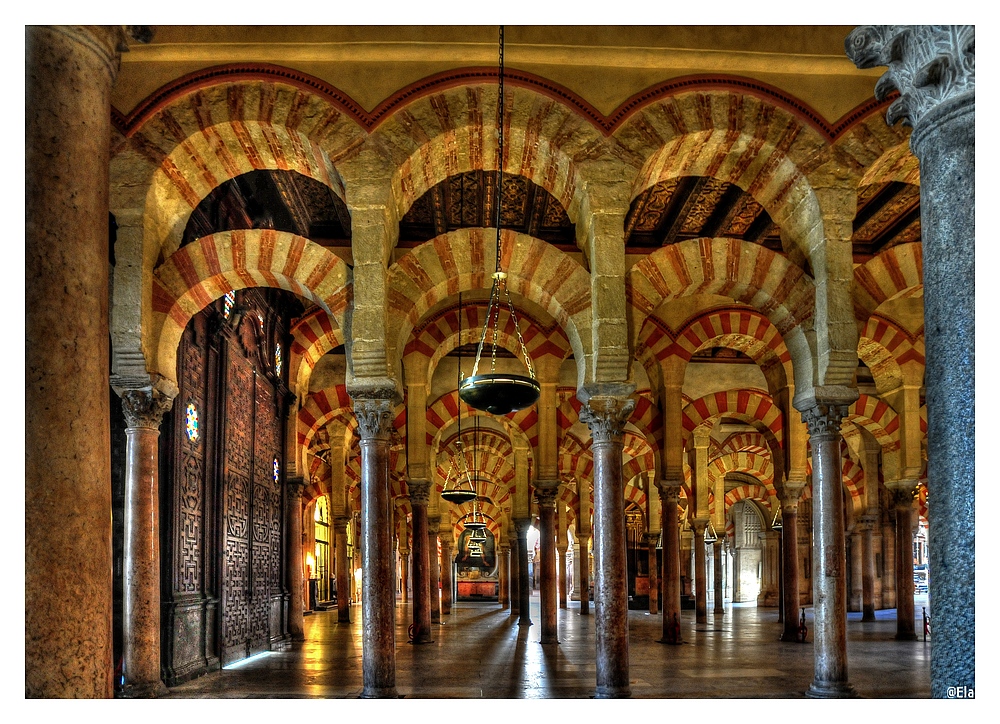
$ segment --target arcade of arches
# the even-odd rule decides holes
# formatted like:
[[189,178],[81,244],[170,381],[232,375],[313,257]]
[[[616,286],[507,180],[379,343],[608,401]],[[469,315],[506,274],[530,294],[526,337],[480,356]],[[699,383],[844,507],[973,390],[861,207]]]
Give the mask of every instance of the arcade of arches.
[[[460,599],[493,601],[496,615],[527,617],[529,594],[538,586],[541,643],[558,646],[557,608],[595,617],[596,697],[629,696],[628,608],[662,618],[664,644],[679,643],[676,617],[724,615],[731,600],[783,611],[782,640],[795,641],[801,610],[812,611],[815,670],[809,696],[850,696],[845,618],[895,608],[898,640],[917,639],[913,574],[930,565],[931,694],[974,683],[974,472],[973,465],[974,35],[968,26],[779,27],[508,27],[505,42],[504,155],[497,155],[497,30],[491,27],[27,27],[27,206],[26,695],[33,697],[153,696],[261,651],[295,647],[308,612],[335,608],[340,621],[362,619],[364,697],[395,697],[395,617],[405,615],[418,645]],[[520,325],[501,323],[496,369],[524,374],[523,345],[542,389],[536,405],[499,417],[459,404],[457,380],[471,373],[496,261],[495,211],[500,215],[502,262]],[[460,456],[474,472],[478,498],[456,506],[440,497]],[[487,521],[487,542],[473,546],[465,523],[477,513]]]

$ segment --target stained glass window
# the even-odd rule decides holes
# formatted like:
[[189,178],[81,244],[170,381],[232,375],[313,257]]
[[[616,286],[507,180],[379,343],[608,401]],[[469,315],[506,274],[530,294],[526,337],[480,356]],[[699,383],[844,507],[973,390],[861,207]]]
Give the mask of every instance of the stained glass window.
[[185,425],[186,434],[190,441],[194,441],[197,439],[199,432],[199,422],[197,409],[193,403],[189,403],[186,408]]
[[279,480],[280,470],[280,464],[276,456],[273,460],[273,477],[276,484]]
[[275,367],[276,373],[279,377],[281,375],[282,367],[282,351],[281,344],[277,343],[275,349]]
[[224,295],[224,306],[223,310],[224,318],[228,320],[235,304],[235,291],[231,290]]

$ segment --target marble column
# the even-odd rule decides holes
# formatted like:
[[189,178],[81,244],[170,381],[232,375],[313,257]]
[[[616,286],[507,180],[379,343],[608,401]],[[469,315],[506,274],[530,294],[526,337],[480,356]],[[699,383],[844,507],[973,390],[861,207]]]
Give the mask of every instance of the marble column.
[[526,517],[522,518],[514,518],[517,537],[517,586],[518,626],[529,626],[533,624],[530,618],[530,599],[531,585],[529,580],[527,534],[532,519]]
[[288,541],[286,556],[287,582],[289,597],[288,632],[293,641],[304,641],[303,560],[303,518],[302,497],[305,481],[301,476],[286,478],[286,506]]
[[556,572],[555,531],[555,498],[557,491],[558,481],[537,481],[535,492],[539,513],[541,568],[540,603],[541,634],[540,644],[558,643]]
[[845,573],[846,562],[840,425],[847,412],[846,404],[818,404],[801,412],[809,430],[813,467],[813,511],[814,679],[805,695],[817,698],[839,698],[855,696],[853,686],[848,683],[847,637],[846,633],[847,595]]
[[338,623],[351,623],[350,610],[352,583],[352,573],[347,554],[347,528],[350,518],[346,516],[337,516],[332,519],[336,562]]
[[[112,577],[108,286],[110,95],[125,37],[121,26],[26,26],[25,31],[25,172],[25,374],[25,592],[25,698],[109,698],[113,696]],[[66,596],[66,581],[72,581],[73,596]]]
[[361,453],[361,552],[363,564],[362,579],[362,655],[363,687],[361,698],[396,698],[395,675],[395,594],[391,540],[392,513],[389,492],[389,459],[393,414],[393,401],[387,392],[383,397],[354,397],[354,411],[357,419]]
[[560,609],[566,609],[568,606],[568,578],[566,557],[568,548],[567,546],[557,546],[556,551],[557,555],[558,595],[558,605]]
[[589,615],[590,611],[590,565],[589,536],[578,535],[578,555],[576,556],[579,574],[575,577],[580,590],[580,615]]
[[440,569],[438,545],[438,529],[440,522],[440,516],[428,516],[428,531],[427,535],[428,557],[429,564],[428,568],[429,586],[430,619],[432,624],[441,624],[441,592]]
[[499,564],[498,568],[499,576],[499,603],[502,610],[506,610],[510,608],[511,602],[510,581],[511,583],[510,558],[510,546],[506,545],[502,545],[498,547],[499,553]]
[[[659,610],[659,582],[657,572],[658,567],[656,551],[656,547],[660,539],[660,533],[646,534],[648,565],[649,605],[649,613],[652,615],[657,615]],[[650,495],[655,494],[649,491]]]
[[797,633],[800,614],[799,593],[798,518],[798,502],[802,487],[789,490],[787,484],[785,492],[781,499],[782,523],[781,545],[782,565],[783,626],[780,641],[797,642]]
[[431,483],[426,480],[410,479],[407,485],[411,503],[412,525],[412,539],[413,622],[414,629],[413,644],[431,643],[431,617],[430,556],[428,542],[428,522],[427,509]]
[[410,576],[409,572],[410,558],[410,552],[408,548],[399,548],[400,562],[401,594],[401,603],[405,604],[409,602],[409,594]]
[[634,400],[615,396],[591,396],[581,410],[580,417],[591,430],[594,467],[594,496],[596,655],[597,698],[617,698],[630,696],[628,648],[628,621],[624,501],[624,480],[622,462],[624,426],[634,408]]
[[714,601],[714,614],[724,614],[723,564],[723,548],[725,531],[724,528],[718,538],[713,542]]
[[148,390],[127,390],[121,395],[126,424],[126,454],[124,515],[123,670],[124,682],[117,696],[124,698],[151,698],[168,693],[160,674],[160,644],[159,463],[158,449],[159,429],[163,414],[171,407],[172,399]]
[[520,601],[520,581],[519,564],[518,543],[515,525],[515,534],[510,544],[509,575],[510,603],[510,615],[513,617],[519,617]]
[[876,621],[875,610],[875,580],[876,576],[873,537],[873,529],[875,522],[874,516],[866,516],[860,521],[862,550],[862,622],[872,622]]
[[[691,523],[694,534],[693,546],[695,557],[695,573],[694,578],[696,606],[696,624],[707,624],[707,564],[704,537],[708,522],[697,520]],[[736,593],[734,588],[734,598]]]
[[452,541],[448,535],[441,537],[441,562],[440,566],[441,580],[441,615],[446,615],[450,614],[452,606],[452,590],[453,586],[452,579],[453,562],[452,547]]
[[897,630],[895,636],[896,640],[916,640],[913,570],[913,538],[916,521],[916,513],[914,507],[914,493],[916,485],[912,483],[901,482],[891,486],[896,522],[896,530],[895,553]]
[[680,545],[678,515],[678,505],[680,486],[661,480],[658,484],[661,498],[662,562],[662,571],[664,594],[662,621],[662,634],[661,643],[674,644],[682,644],[679,628],[681,607],[680,564]]
[[975,106],[975,26],[920,25],[859,26],[845,41],[846,53],[859,68],[889,66],[875,88],[879,99],[898,89],[902,96],[891,105],[886,120],[891,124],[901,119],[913,127],[909,143],[920,164],[920,196],[923,266],[923,297],[926,367],[924,375],[927,407],[928,479],[933,490],[928,537],[934,641],[931,651],[931,694],[937,698],[947,697],[950,687],[975,687],[975,283]]

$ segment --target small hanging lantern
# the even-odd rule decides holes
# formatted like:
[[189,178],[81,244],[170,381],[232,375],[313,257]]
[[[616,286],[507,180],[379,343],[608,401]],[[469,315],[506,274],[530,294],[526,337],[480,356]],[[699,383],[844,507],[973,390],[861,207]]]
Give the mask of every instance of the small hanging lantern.
[[[497,415],[501,415],[528,407],[536,402],[540,394],[540,386],[535,377],[534,369],[521,334],[513,303],[506,283],[507,275],[501,268],[501,213],[502,191],[504,94],[503,53],[503,25],[499,32],[499,72],[497,118],[498,133],[497,180],[495,191],[496,265],[487,313],[479,343],[472,375],[459,384],[459,394],[461,399],[474,408]],[[504,298],[520,344],[521,351],[529,376],[496,372],[496,356],[501,300],[501,293]],[[477,374],[487,336],[492,331],[492,351],[490,372],[482,375]]]
[[[452,456],[449,470],[441,496],[445,500],[456,505],[474,500],[478,495],[469,470],[461,437],[461,405],[459,405],[458,414],[458,435],[455,443],[459,454]],[[458,382],[461,383],[461,323],[462,311],[461,292],[459,298],[459,333]]]
[[711,522],[710,522],[706,531],[704,535],[704,543],[714,543],[717,539],[717,535]]
[[772,530],[781,530],[783,527],[780,508],[777,508],[771,524]]

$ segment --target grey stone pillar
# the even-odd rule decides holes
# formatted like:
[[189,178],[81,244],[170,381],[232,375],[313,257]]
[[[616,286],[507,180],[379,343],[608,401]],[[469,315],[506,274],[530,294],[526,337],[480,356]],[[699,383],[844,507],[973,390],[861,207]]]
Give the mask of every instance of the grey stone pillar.
[[681,644],[680,625],[681,599],[680,570],[680,546],[678,508],[680,485],[663,480],[658,483],[661,499],[662,563],[664,595],[662,621],[662,634],[661,643],[674,644]]
[[412,541],[413,617],[414,632],[413,644],[431,643],[432,639],[431,634],[431,621],[430,558],[428,539],[428,525],[427,507],[429,499],[430,481],[411,479],[408,483],[408,493],[411,501],[412,521]]
[[[125,37],[121,26],[26,26],[25,186],[26,216],[25,261],[25,369],[26,375],[25,492],[25,630],[25,697],[30,698],[109,698],[113,696],[112,580],[108,284],[110,94]],[[66,596],[66,581],[72,581],[73,597]]]
[[498,547],[499,553],[499,603],[502,610],[506,610],[510,608],[511,602],[511,595],[510,546],[506,545],[502,545]]
[[896,589],[897,631],[895,636],[896,640],[916,640],[913,570],[913,537],[916,520],[916,512],[914,508],[914,496],[916,482],[901,482],[889,485],[892,492],[896,520],[895,567],[897,584]]
[[889,66],[875,89],[879,98],[896,89],[903,95],[889,107],[889,124],[901,119],[914,127],[909,143],[920,164],[925,349],[926,353],[925,384],[928,413],[928,481],[933,490],[929,518],[930,591],[934,635],[931,652],[931,696],[946,698],[950,687],[975,687],[975,126],[975,29],[970,26],[861,26],[850,34],[845,44],[848,56],[861,68]]
[[817,698],[839,698],[855,696],[854,688],[848,682],[846,622],[845,537],[840,424],[847,411],[847,405],[818,405],[800,412],[809,429],[813,466],[813,510],[814,680],[805,695]]
[[556,572],[555,537],[555,498],[557,491],[558,481],[537,481],[535,495],[539,511],[541,570],[540,601],[541,634],[540,644],[558,643]]
[[440,516],[428,516],[428,530],[427,537],[428,555],[430,619],[432,624],[441,624],[441,597],[440,568],[438,546],[438,530],[440,523]]
[[382,397],[354,397],[354,410],[358,423],[361,453],[361,548],[363,565],[362,580],[362,655],[363,687],[361,698],[397,698],[395,683],[395,594],[391,540],[392,513],[389,492],[389,459],[394,400],[387,391]]
[[301,476],[286,478],[287,552],[286,556],[287,582],[289,596],[288,633],[293,641],[304,641],[303,560],[302,554],[303,542],[303,524],[302,493],[305,483]]
[[797,642],[797,632],[800,614],[799,591],[798,522],[798,501],[804,484],[793,488],[786,484],[784,494],[781,498],[782,522],[781,540],[782,554],[782,565],[783,627],[780,641]]
[[533,624],[530,618],[530,599],[531,585],[529,580],[527,534],[532,519],[526,517],[514,519],[517,538],[517,610],[519,626],[529,626]]
[[875,523],[874,517],[866,516],[859,521],[860,525],[862,574],[862,622],[872,622],[876,621],[875,612],[875,561],[873,541],[873,527]]
[[122,402],[126,423],[126,454],[124,520],[123,667],[124,683],[117,695],[123,698],[149,698],[167,694],[167,689],[160,677],[160,586],[158,452],[159,427],[164,413],[171,408],[172,399],[151,391],[129,390],[123,393]]
[[346,516],[339,516],[332,519],[334,537],[337,590],[338,623],[351,623],[350,613],[351,593],[353,581],[347,554],[347,528],[350,518]]
[[594,469],[595,603],[597,698],[630,697],[628,647],[628,621],[624,502],[624,481],[622,459],[624,426],[634,408],[634,400],[611,395],[590,397],[580,412],[580,419],[587,423],[591,433]]
[[724,614],[723,564],[723,547],[725,532],[724,528],[718,535],[717,539],[713,542],[713,562],[714,584],[714,614]]
[[[691,523],[694,534],[693,544],[695,561],[695,571],[694,578],[696,606],[696,624],[707,624],[707,565],[704,536],[708,524],[707,521],[696,520]],[[738,596],[734,587],[734,597]]]

